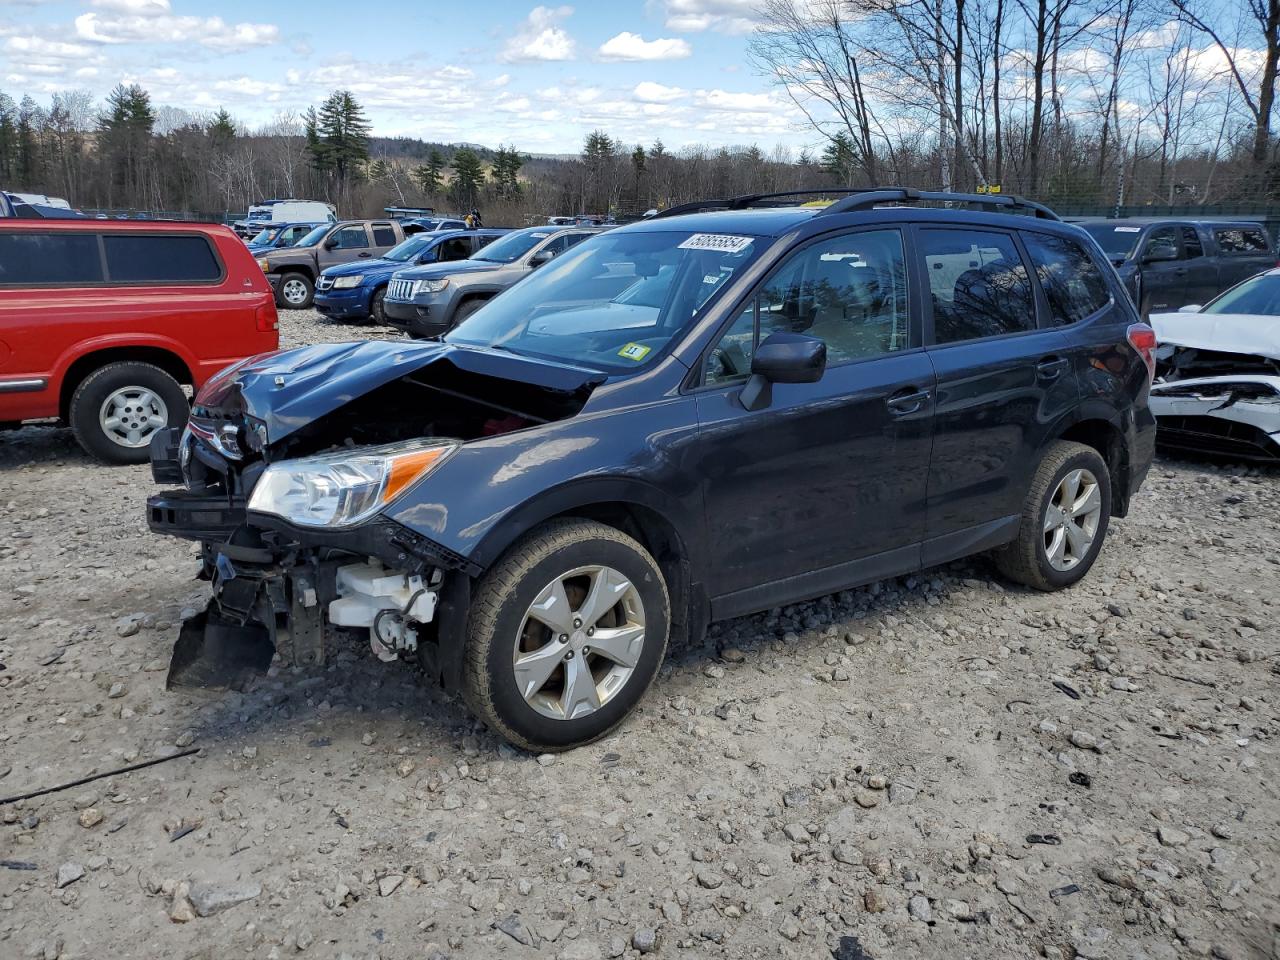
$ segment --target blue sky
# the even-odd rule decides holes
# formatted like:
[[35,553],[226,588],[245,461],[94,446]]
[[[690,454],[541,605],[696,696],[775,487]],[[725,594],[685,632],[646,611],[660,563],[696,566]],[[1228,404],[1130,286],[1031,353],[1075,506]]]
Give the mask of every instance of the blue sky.
[[629,143],[662,139],[670,149],[692,143],[802,146],[814,142],[813,134],[798,125],[796,110],[751,65],[746,54],[755,0],[585,0],[565,5],[493,0],[472,3],[436,0],[289,0],[201,3],[188,0],[0,0],[0,88],[16,99],[27,93],[44,102],[57,90],[84,89],[99,98],[118,82],[139,82],[162,104],[205,113],[224,106],[241,122],[254,128],[284,110],[300,111],[337,87],[350,88],[367,109],[376,133],[487,144],[512,143],[528,152],[576,152],[586,132],[599,127]]

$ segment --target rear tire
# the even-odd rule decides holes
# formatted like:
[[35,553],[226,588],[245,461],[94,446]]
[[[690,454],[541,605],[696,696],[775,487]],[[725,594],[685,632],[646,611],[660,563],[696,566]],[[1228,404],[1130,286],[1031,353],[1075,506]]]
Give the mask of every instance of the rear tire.
[[280,306],[286,309],[306,309],[311,306],[314,298],[314,284],[304,273],[291,272],[282,275],[279,284],[277,299]]
[[185,425],[189,415],[189,404],[180,384],[165,371],[153,365],[139,362],[118,362],[105,365],[89,374],[77,387],[70,401],[68,419],[78,444],[96,459],[113,464],[143,463],[149,460],[149,440],[159,429]]
[[563,519],[539,527],[513,546],[479,583],[471,607],[464,664],[464,694],[473,711],[496,732],[517,746],[536,751],[562,751],[597,740],[618,725],[644,696],[665,656],[670,626],[670,605],[665,581],[655,561],[638,542],[614,528],[586,520]]
[[1077,442],[1057,441],[1048,449],[1035,474],[1025,500],[1017,539],[995,553],[998,569],[1010,579],[1042,591],[1054,591],[1073,585],[1086,575],[1095,561],[1105,539],[1111,511],[1110,476],[1105,462],[1095,449]]

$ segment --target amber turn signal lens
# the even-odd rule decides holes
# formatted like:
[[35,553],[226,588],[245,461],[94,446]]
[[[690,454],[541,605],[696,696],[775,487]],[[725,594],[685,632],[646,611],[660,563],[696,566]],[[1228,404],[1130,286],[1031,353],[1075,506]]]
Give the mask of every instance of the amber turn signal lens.
[[382,494],[382,503],[388,503],[419,477],[428,470],[450,450],[447,446],[400,455],[394,458]]

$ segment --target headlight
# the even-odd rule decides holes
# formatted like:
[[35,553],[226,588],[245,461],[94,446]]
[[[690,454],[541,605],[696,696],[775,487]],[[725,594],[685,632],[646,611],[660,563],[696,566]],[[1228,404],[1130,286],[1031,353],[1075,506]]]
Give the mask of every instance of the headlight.
[[301,526],[320,527],[343,527],[357,524],[376,513],[445,460],[460,445],[455,441],[423,441],[377,446],[359,447],[318,456],[278,462],[268,466],[253,489],[248,505],[249,510],[276,515]]
[[358,287],[364,279],[363,275],[355,275],[353,276],[341,276],[335,279],[333,285],[333,289],[348,289]]
[[449,281],[446,279],[440,279],[436,280],[421,280],[415,281],[414,294],[425,293],[437,293],[443,291],[448,285]]
[[258,259],[257,263],[260,269],[262,269],[264,273],[270,272],[270,264],[268,260],[264,259]]

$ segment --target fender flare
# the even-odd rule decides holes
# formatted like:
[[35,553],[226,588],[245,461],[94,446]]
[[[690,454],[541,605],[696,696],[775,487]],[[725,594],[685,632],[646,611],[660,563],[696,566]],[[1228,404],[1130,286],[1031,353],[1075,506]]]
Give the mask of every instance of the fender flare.
[[678,500],[652,484],[635,478],[611,476],[577,478],[543,491],[509,511],[484,535],[470,554],[470,561],[481,570],[488,569],[516,540],[544,521],[583,508],[611,504],[640,507],[657,514],[675,531],[696,580],[704,567],[702,519],[680,506]]
[[200,360],[179,340],[156,334],[118,333],[98,336],[76,342],[61,353],[55,362],[50,378],[49,389],[56,393],[61,391],[66,375],[73,364],[79,360],[98,351],[114,349],[147,348],[162,350],[173,355],[183,363],[194,379],[197,375]]

